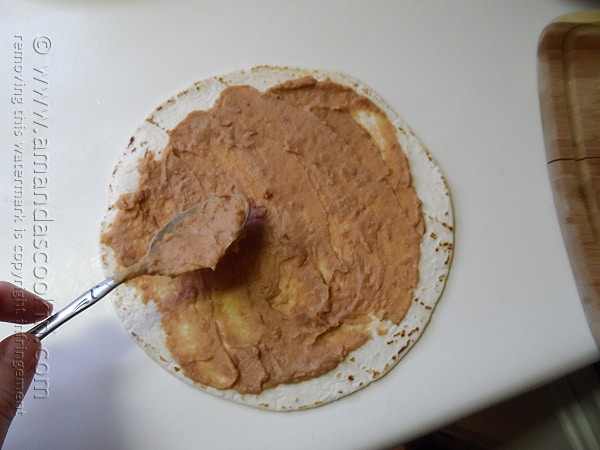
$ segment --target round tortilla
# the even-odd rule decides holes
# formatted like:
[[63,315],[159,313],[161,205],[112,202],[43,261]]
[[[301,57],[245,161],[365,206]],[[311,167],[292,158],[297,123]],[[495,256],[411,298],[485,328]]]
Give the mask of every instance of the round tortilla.
[[[327,80],[349,87],[374,102],[387,116],[396,129],[399,142],[408,160],[413,185],[421,202],[425,225],[419,264],[419,281],[414,293],[412,303],[406,315],[399,324],[374,320],[372,324],[372,338],[351,353],[334,369],[319,377],[293,384],[283,384],[263,391],[259,394],[242,394],[232,389],[221,390],[199,384],[188,378],[167,349],[159,311],[152,301],[144,303],[135,288],[127,285],[120,286],[113,295],[115,309],[124,326],[153,359],[179,379],[210,393],[242,404],[279,411],[304,409],[326,404],[360,390],[389,372],[410,349],[422,334],[443,291],[451,262],[453,247],[453,214],[449,190],[444,177],[433,159],[415,135],[384,100],[361,82],[345,74],[331,71],[281,67],[262,66],[200,81],[160,105],[135,132],[114,171],[110,191],[110,205],[102,224],[102,232],[108,231],[118,210],[114,206],[121,194],[135,191],[138,184],[137,162],[148,151],[153,151],[157,160],[169,142],[169,132],[192,111],[210,109],[222,90],[231,85],[250,85],[262,91],[289,80],[310,76],[320,81]],[[113,251],[110,247],[101,244],[101,255],[106,274],[112,274],[118,269]],[[368,115],[359,115],[355,118],[366,130],[376,134],[376,124],[370,122]]]

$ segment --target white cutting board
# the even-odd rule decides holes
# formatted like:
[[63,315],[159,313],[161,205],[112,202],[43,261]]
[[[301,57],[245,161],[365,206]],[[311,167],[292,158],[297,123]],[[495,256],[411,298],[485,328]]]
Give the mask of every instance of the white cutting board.
[[[217,399],[184,385],[152,362],[122,329],[108,301],[97,305],[45,340],[41,369],[8,436],[6,448],[117,449],[158,448],[354,449],[381,448],[408,439],[506,396],[565,373],[597,358],[597,350],[583,314],[558,226],[546,169],[537,95],[535,54],[538,36],[547,22],[579,4],[567,1],[478,1],[312,2],[152,1],[4,1],[0,1],[0,200],[3,210],[0,220],[0,278],[15,281],[21,275],[27,288],[44,292],[59,308],[102,278],[97,242],[100,222],[106,207],[110,173],[134,130],[157,104],[199,79],[259,64],[292,65],[340,70],[357,77],[383,96],[424,141],[447,177],[454,200],[456,223],[455,256],[446,291],[422,339],[392,373],[355,395],[325,407],[297,413],[275,413],[256,410]],[[25,160],[22,175],[25,223],[22,239],[15,224],[15,145],[22,142]],[[33,214],[37,207],[39,220],[45,209],[48,219],[43,253],[34,248]],[[34,168],[45,162],[47,166],[34,196]],[[6,335],[16,329],[12,324],[0,328]],[[23,259],[22,275],[17,274],[17,258]]]

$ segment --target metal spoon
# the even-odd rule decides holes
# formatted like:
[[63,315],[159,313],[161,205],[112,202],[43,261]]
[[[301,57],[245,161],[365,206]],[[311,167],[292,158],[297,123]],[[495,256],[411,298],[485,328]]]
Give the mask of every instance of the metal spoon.
[[[27,331],[41,340],[60,326],[104,297],[122,283],[144,274],[175,276],[203,268],[214,268],[227,249],[237,238],[247,219],[250,211],[249,199],[240,195],[222,195],[202,202],[179,214],[153,236],[146,253],[138,262],[95,286],[78,297],[64,308]],[[181,258],[183,248],[193,258]]]

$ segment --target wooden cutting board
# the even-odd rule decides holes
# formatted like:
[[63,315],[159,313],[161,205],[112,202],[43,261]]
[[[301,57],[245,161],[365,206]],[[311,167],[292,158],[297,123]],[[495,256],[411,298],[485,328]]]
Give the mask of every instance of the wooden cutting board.
[[560,224],[573,271],[585,312],[596,342],[600,347],[600,11],[588,11],[559,17],[543,30],[538,45],[538,70],[539,92],[549,174]]

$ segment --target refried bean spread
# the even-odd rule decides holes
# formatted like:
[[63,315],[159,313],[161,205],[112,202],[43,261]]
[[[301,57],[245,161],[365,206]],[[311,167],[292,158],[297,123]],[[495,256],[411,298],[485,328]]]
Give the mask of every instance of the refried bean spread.
[[[372,317],[398,323],[410,307],[419,275],[420,246],[424,228],[420,202],[412,186],[409,169],[392,124],[370,100],[343,86],[328,81],[318,82],[308,77],[275,86],[263,93],[251,86],[232,86],[225,89],[210,110],[193,112],[171,131],[169,143],[159,157],[150,151],[138,162],[139,185],[136,191],[121,196],[111,228],[101,239],[114,250],[119,266],[129,266],[142,257],[153,234],[178,213],[200,201],[224,193],[243,193],[253,206],[242,236],[213,269],[202,269],[176,277],[144,276],[132,282],[146,301],[153,300],[162,314],[161,322],[169,351],[188,377],[204,385],[254,394],[282,383],[294,383],[320,376],[336,367],[348,353],[365,343],[372,336]],[[376,125],[377,134],[358,124],[363,116]]]

